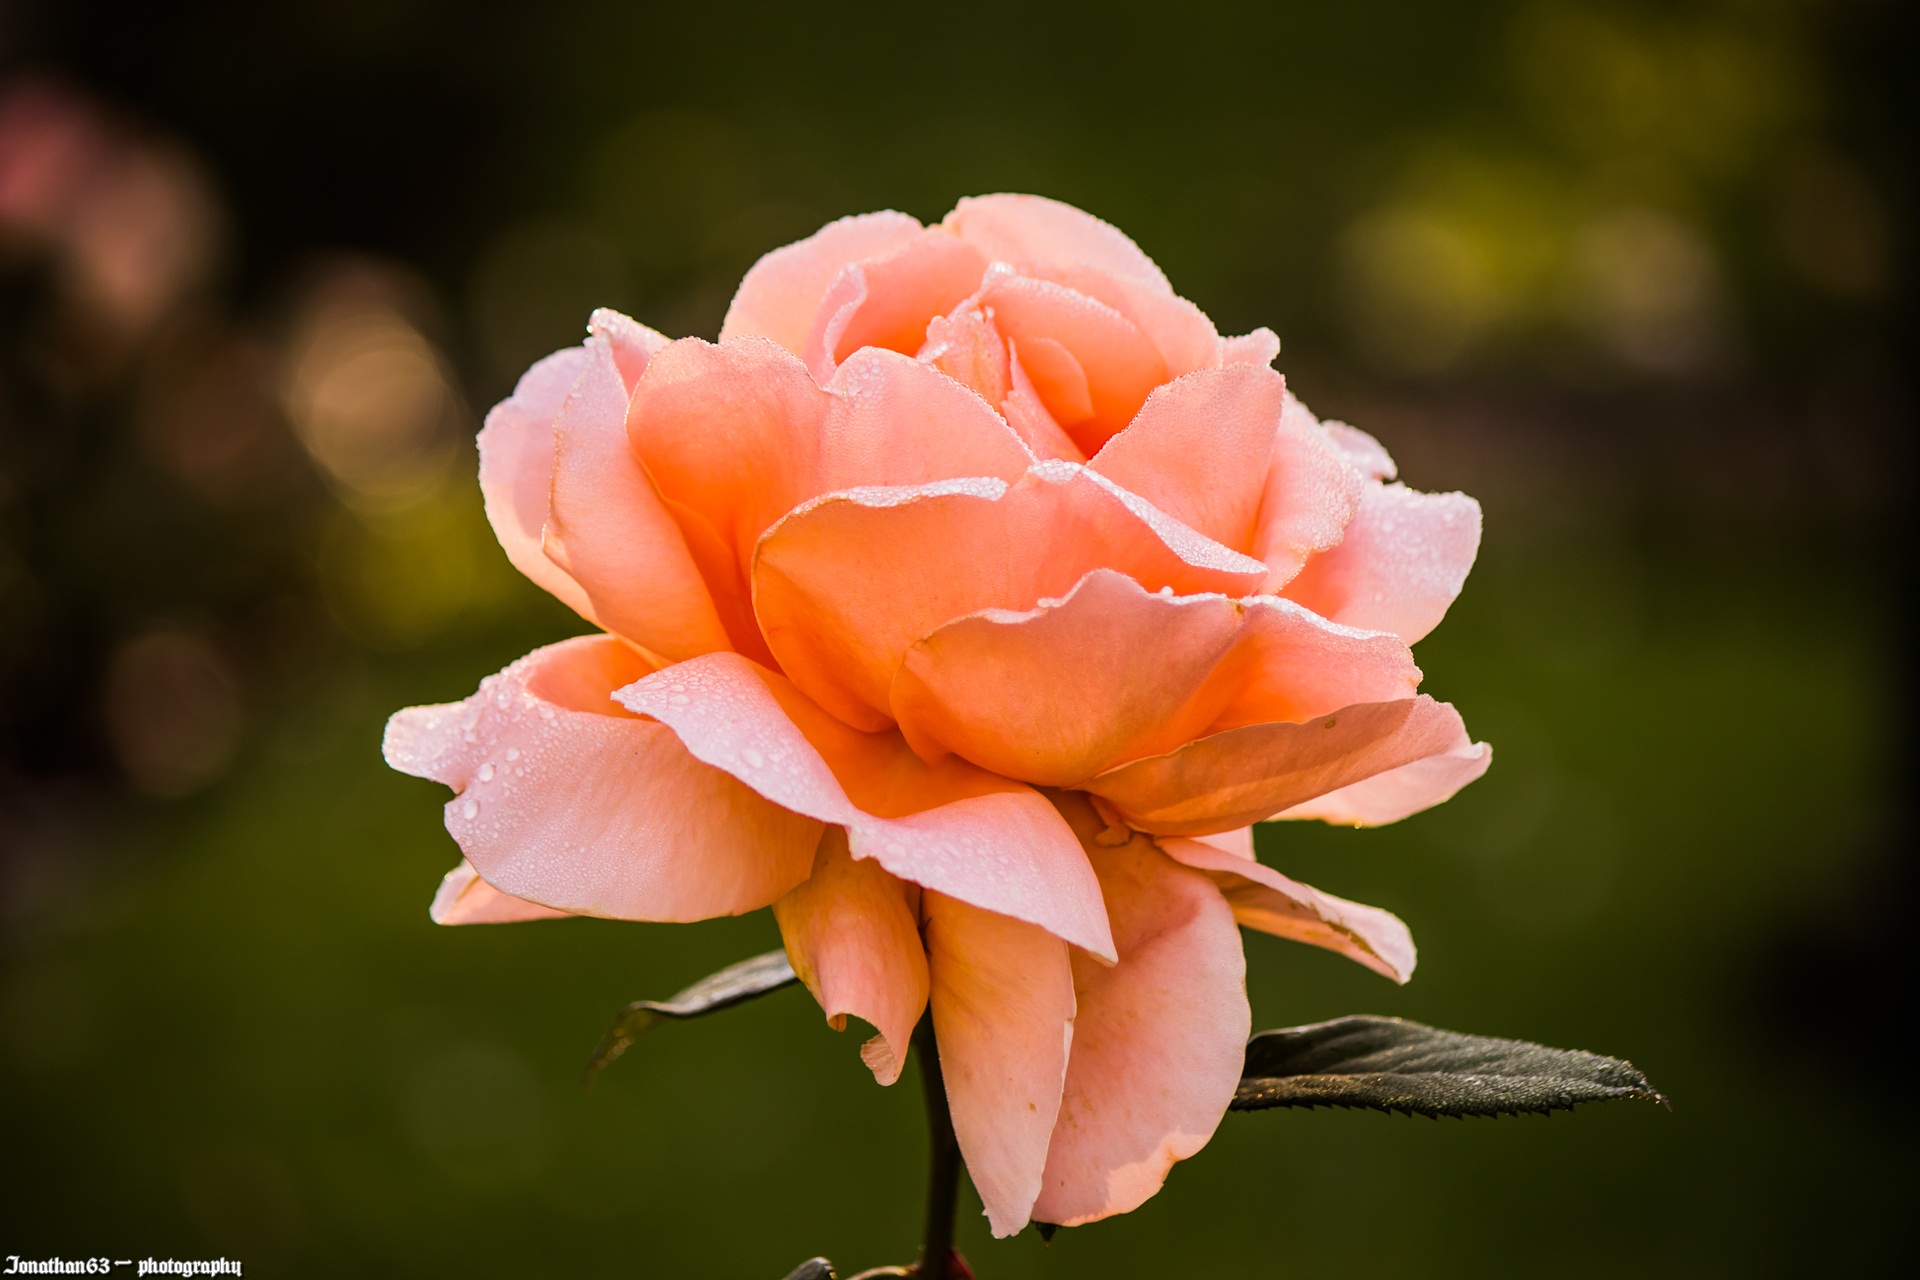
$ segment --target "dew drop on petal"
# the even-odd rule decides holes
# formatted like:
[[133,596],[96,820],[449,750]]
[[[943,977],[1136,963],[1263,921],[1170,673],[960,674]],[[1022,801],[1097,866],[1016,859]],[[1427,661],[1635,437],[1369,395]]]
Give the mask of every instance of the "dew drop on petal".
[[686,694],[674,694],[668,700],[670,705],[677,706],[688,706],[691,700]]
[[516,747],[508,747],[505,752],[505,758],[509,763],[518,760],[520,756],[520,750]]
[[479,780],[483,782],[489,782],[494,778],[495,772],[495,766],[490,762],[484,762],[477,771]]
[[761,752],[752,748],[744,748],[741,753],[741,757],[748,766],[755,768],[764,767],[765,759]]
[[480,808],[476,800],[468,799],[462,807],[462,817],[470,821],[477,817]]

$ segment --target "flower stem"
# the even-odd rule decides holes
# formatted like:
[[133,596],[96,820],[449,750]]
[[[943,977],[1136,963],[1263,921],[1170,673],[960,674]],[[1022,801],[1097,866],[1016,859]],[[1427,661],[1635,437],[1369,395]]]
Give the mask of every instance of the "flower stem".
[[929,1171],[922,1250],[916,1272],[918,1280],[951,1280],[966,1273],[955,1265],[954,1242],[960,1172],[960,1152],[951,1117],[930,1009],[922,1018],[912,1037],[919,1063],[929,1129]]

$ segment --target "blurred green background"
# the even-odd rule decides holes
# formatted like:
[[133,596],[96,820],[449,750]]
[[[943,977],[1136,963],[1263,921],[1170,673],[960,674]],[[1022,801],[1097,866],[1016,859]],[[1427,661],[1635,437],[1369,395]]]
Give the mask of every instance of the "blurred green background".
[[1469,1124],[1331,1112],[1239,1115],[1140,1212],[1055,1238],[991,1241],[968,1193],[961,1244],[982,1277],[1874,1274],[1907,1250],[1914,1126],[1899,1089],[1914,1048],[1904,587],[1912,405],[1911,6],[1861,1],[787,6],[324,0],[276,5],[0,0],[0,1161],[0,1255],[235,1256],[252,1275],[777,1276],[815,1252],[851,1270],[913,1256],[924,1144],[915,1085],[882,1091],[799,991],[652,1036],[583,1095],[579,1069],[613,1012],[778,941],[767,915],[674,928],[593,921],[441,931],[425,905],[457,853],[440,825],[441,790],[383,768],[378,733],[394,707],[459,697],[508,660],[581,624],[510,571],[481,518],[470,435],[528,360],[577,339],[591,306],[613,304],[672,334],[714,334],[736,279],[758,254],[841,214],[893,206],[935,220],[961,195],[1012,188],[1068,199],[1127,229],[1228,333],[1268,323],[1286,342],[1279,366],[1311,407],[1376,433],[1419,489],[1467,489],[1487,510],[1480,566],[1419,661],[1498,753],[1493,772],[1450,805],[1383,831],[1263,828],[1261,855],[1302,880],[1401,913],[1423,948],[1419,975],[1402,989],[1323,952],[1248,936],[1256,1027],[1371,1011],[1630,1056],[1675,1103]]

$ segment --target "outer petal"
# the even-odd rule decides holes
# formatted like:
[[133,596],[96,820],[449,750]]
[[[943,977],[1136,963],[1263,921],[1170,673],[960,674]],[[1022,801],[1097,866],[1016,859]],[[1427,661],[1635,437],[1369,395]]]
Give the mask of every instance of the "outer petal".
[[768,337],[799,357],[806,339],[827,288],[847,264],[886,253],[917,237],[922,229],[918,221],[904,214],[888,211],[839,219],[805,239],[766,254],[748,271],[733,299],[720,331],[721,340],[752,334]]
[[801,353],[815,379],[824,385],[840,362],[859,348],[873,346],[913,355],[921,348],[931,320],[941,317],[975,292],[987,267],[987,260],[972,246],[939,229],[929,229],[886,255],[846,265],[828,288]]
[[1394,822],[1443,802],[1482,775],[1491,764],[1492,750],[1488,743],[1468,743],[1463,739],[1447,752],[1422,759],[1339,789],[1283,811],[1277,817],[1291,819],[1318,819],[1342,825],[1375,826]]
[[554,465],[554,421],[573,386],[588,364],[588,354],[579,347],[553,353],[535,364],[520,379],[512,395],[490,410],[477,440],[480,459],[479,476],[487,517],[511,563],[531,580],[592,621],[592,605],[577,582],[545,554],[543,543]]
[[1159,1190],[1173,1164],[1198,1152],[1210,1140],[1238,1086],[1250,1027],[1243,950],[1232,910],[1214,883],[1168,858],[1145,836],[1116,849],[1088,845],[1113,921],[1121,962],[1110,969],[1073,956],[1077,1011],[1064,1095],[1033,1217],[1062,1225],[1077,1225],[1135,1209]]
[[1060,1107],[1074,1025],[1074,980],[1066,943],[1042,929],[930,891],[924,901],[933,1022],[956,1136],[995,1237],[1012,1236],[1026,1225],[1041,1184],[1050,1139]]
[[1121,277],[1149,282],[1167,293],[1173,292],[1163,273],[1133,241],[1115,227],[1072,206],[1034,195],[997,194],[961,200],[940,225],[979,248],[988,259],[1017,265],[1083,263]]
[[1158,843],[1171,858],[1208,874],[1225,894],[1240,925],[1338,952],[1402,984],[1408,981],[1415,967],[1416,953],[1409,930],[1397,917],[1381,909],[1341,899],[1292,880],[1255,861],[1243,859],[1205,840],[1162,837]]
[[564,918],[572,913],[544,906],[505,894],[480,878],[470,862],[463,860],[444,877],[430,908],[430,917],[437,924],[448,925],[519,922],[539,919]]
[[777,805],[846,828],[853,858],[875,860],[894,876],[1035,925],[1111,960],[1112,939],[1097,883],[1077,840],[1050,803],[1035,791],[953,759],[930,767],[915,757],[897,733],[859,733],[824,712],[782,677],[733,654],[716,654],[666,669],[618,691],[620,703],[669,725],[695,757],[731,774]]
[[1393,480],[1397,473],[1397,466],[1385,447],[1371,435],[1342,421],[1322,421],[1320,425],[1321,430],[1350,463],[1370,480]]
[[611,340],[598,334],[587,341],[584,369],[555,421],[556,450],[549,517],[545,533],[547,554],[582,587],[600,624],[669,661],[729,647],[730,641],[682,534],[629,447],[625,429],[627,393]]
[[950,751],[1002,775],[1056,787],[1077,784],[1121,761],[1168,751],[1218,726],[1272,720],[1305,720],[1346,705],[1412,697],[1421,675],[1397,637],[1338,627],[1289,602],[1264,596],[1238,601],[1218,595],[1176,597],[1148,591],[1122,574],[1102,568],[1089,573],[1064,599],[1044,601],[1032,611],[987,610],[946,624],[910,648],[890,690],[891,706],[909,743],[928,760]]
[[1156,389],[1127,429],[1109,440],[1089,466],[1214,540],[1240,551],[1251,550],[1286,396],[1284,378],[1268,369],[1237,366],[1188,374]]
[[1082,788],[1105,799],[1129,825],[1161,835],[1197,835],[1223,831],[1268,817],[1322,795],[1411,762],[1453,750],[1465,736],[1459,716],[1451,706],[1423,697],[1351,706],[1304,723],[1263,723],[1217,732],[1171,752],[1126,763],[1095,777]]
[[573,639],[536,651],[489,679],[464,703],[404,709],[389,721],[383,749],[390,766],[444,783],[460,793],[446,808],[446,825],[475,869],[501,892],[563,911],[625,919],[687,921],[750,911],[769,904],[808,876],[820,824],[767,801],[731,777],[692,758],[669,728],[627,715],[609,695],[652,669],[636,652],[610,636]]
[[1365,487],[1358,512],[1338,545],[1314,557],[1283,592],[1332,620],[1370,629],[1394,631],[1411,645],[1435,628],[1461,590],[1477,554],[1481,531],[1481,513],[1477,501],[1461,493],[1427,494],[1376,481]]
[[1271,567],[1262,591],[1275,592],[1295,577],[1309,557],[1336,545],[1356,516],[1366,482],[1363,474],[1353,465],[1298,400],[1288,394],[1279,430],[1276,434],[1251,552]]
[[1225,337],[1220,340],[1219,363],[1224,366],[1235,365],[1270,366],[1281,350],[1280,338],[1270,329],[1262,326],[1248,334],[1234,337]]
[[801,506],[768,531],[755,554],[754,603],[760,625],[781,665],[808,694],[850,723],[870,723],[889,712],[889,689],[908,648],[946,622],[986,608],[1029,609],[1045,597],[1064,595],[1087,571],[1103,566],[1121,570],[1152,591],[1165,586],[1180,594],[1218,590],[1239,594],[1261,578],[1265,567],[1197,534],[1086,468],[1060,461],[1037,464],[1013,487],[996,480],[840,493]]
[[789,959],[836,1029],[844,1029],[849,1013],[869,1023],[880,1032],[861,1051],[881,1085],[892,1085],[901,1073],[913,1030],[928,1002],[928,966],[917,924],[918,892],[871,861],[855,861],[850,854],[845,829],[830,825],[822,839],[810,878],[773,904]]

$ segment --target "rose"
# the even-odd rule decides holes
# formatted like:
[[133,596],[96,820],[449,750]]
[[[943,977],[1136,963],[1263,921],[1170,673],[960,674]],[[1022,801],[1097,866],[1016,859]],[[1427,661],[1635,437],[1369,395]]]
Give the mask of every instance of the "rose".
[[1030,1220],[1077,1224],[1135,1208],[1210,1137],[1235,1091],[1249,1022],[1238,924],[1334,949],[1403,982],[1415,956],[1398,919],[1293,882],[1254,860],[1249,823],[1274,816],[1386,823],[1445,799],[1487,767],[1452,708],[1421,696],[1409,646],[1440,620],[1477,551],[1480,513],[1470,498],[1405,490],[1383,448],[1356,429],[1317,421],[1284,391],[1270,333],[1222,341],[1129,239],[1083,212],[1028,196],[971,199],[930,229],[894,213],[844,220],[764,258],[744,279],[717,344],[664,337],[608,310],[595,313],[586,343],[534,365],[480,433],[481,480],[490,519],[512,563],[605,631],[538,650],[490,679],[466,702],[397,713],[385,740],[393,766],[455,787],[446,823],[466,856],[434,901],[434,919],[454,924],[579,913],[634,920],[692,920],[773,906],[792,964],[837,1028],[852,1014],[877,1028],[861,1053],[882,1084],[899,1077],[913,1027],[930,1005],[959,1144],[997,1236]]

